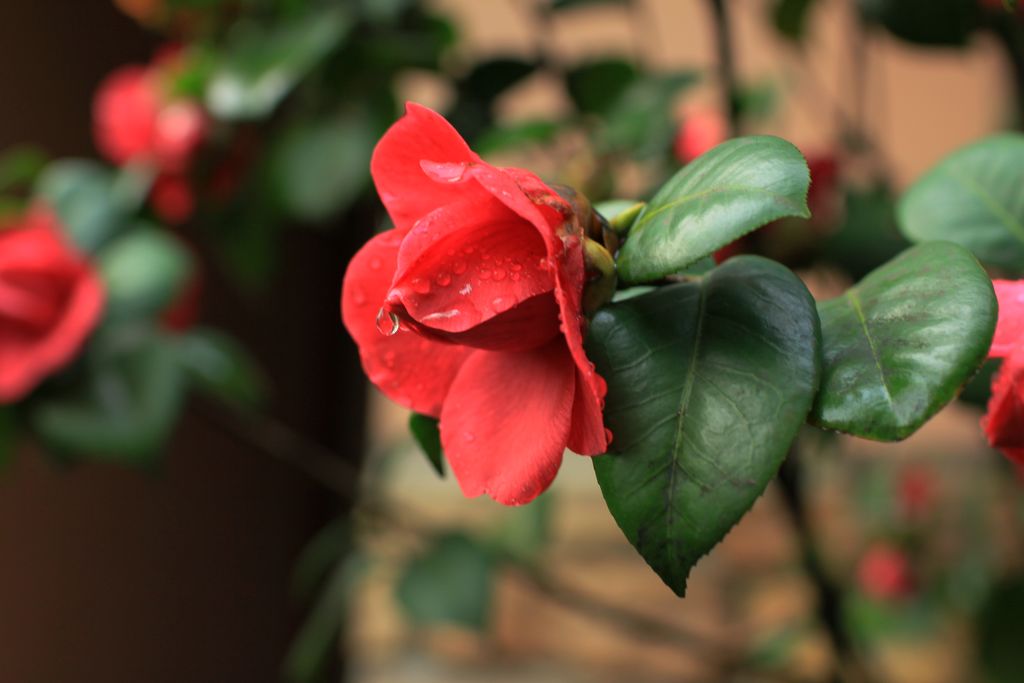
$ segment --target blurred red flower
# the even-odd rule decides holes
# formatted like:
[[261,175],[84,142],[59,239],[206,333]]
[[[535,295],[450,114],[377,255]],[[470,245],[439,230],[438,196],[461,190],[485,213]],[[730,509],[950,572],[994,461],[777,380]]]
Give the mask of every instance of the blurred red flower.
[[728,127],[725,117],[713,110],[707,109],[691,109],[686,115],[677,132],[674,142],[674,154],[678,162],[682,164],[689,163],[712,148],[728,139]]
[[857,569],[857,581],[862,592],[875,599],[886,601],[897,600],[908,596],[914,591],[914,583],[908,557],[902,550],[887,543],[876,543],[862,556]]
[[104,289],[98,276],[82,255],[64,240],[53,213],[37,207],[15,223],[0,228],[0,403],[11,403],[25,396],[43,380],[73,359],[98,321],[104,304]]
[[995,280],[993,284],[999,304],[999,315],[994,338],[989,353],[989,358],[1004,358],[1002,366],[994,377],[987,413],[982,419],[982,427],[992,447],[999,449],[1010,459],[1019,465],[1024,465],[1024,281]]
[[150,192],[150,203],[155,214],[168,225],[180,225],[191,217],[195,209],[195,195],[188,181],[184,176],[172,174],[161,174],[155,180]]
[[159,66],[125,66],[113,72],[101,83],[94,101],[94,136],[100,152],[116,165],[137,161],[151,163],[160,171],[176,173],[184,171],[205,136],[207,124],[206,117],[198,103],[189,99],[172,97],[162,66],[167,60],[160,60]]
[[485,494],[505,504],[525,504],[546,489],[559,469],[565,448],[586,455],[604,453],[608,438],[601,419],[606,385],[584,353],[581,302],[585,276],[582,229],[569,204],[529,171],[494,167],[482,161],[440,114],[410,103],[405,116],[386,133],[375,150],[371,166],[374,182],[396,227],[371,239],[351,261],[343,283],[342,312],[345,325],[359,347],[363,365],[371,381],[393,400],[415,411],[440,418],[441,440],[449,463],[466,496]]

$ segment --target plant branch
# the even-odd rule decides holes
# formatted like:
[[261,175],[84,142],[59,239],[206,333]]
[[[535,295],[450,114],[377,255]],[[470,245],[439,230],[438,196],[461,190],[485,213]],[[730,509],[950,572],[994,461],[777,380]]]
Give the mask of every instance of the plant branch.
[[991,20],[990,27],[1004,50],[1009,62],[1015,95],[1016,117],[1015,125],[1020,129],[1024,129],[1024,30],[1014,17],[1000,17]]
[[801,559],[805,572],[817,591],[817,615],[829,638],[835,652],[836,667],[829,683],[840,683],[847,681],[854,683],[868,683],[870,677],[845,626],[842,613],[842,592],[828,574],[817,551],[813,531],[801,488],[799,461],[792,450],[779,472],[777,479],[784,503],[793,525],[800,545]]
[[719,77],[723,93],[724,107],[729,125],[730,137],[735,137],[740,134],[741,126],[741,117],[738,82],[735,71],[734,52],[731,37],[730,23],[726,0],[709,0],[710,6],[714,20]]

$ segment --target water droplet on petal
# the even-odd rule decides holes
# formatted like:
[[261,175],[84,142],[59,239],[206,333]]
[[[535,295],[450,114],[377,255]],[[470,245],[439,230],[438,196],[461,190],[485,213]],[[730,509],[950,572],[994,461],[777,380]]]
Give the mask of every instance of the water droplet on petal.
[[479,276],[480,280],[484,280],[485,281],[490,279],[492,274],[491,270],[487,268],[482,268],[479,272]]
[[519,281],[521,278],[521,274],[517,272],[512,272],[510,276],[511,280],[515,281]]
[[467,265],[466,261],[460,259],[455,261],[452,267],[453,272],[457,275],[464,273],[467,269]]
[[395,367],[396,355],[394,351],[388,351],[384,357],[384,365],[390,369]]
[[502,268],[496,268],[493,272],[493,279],[496,281],[501,281],[505,279],[507,275],[507,271]]
[[430,281],[418,278],[414,278],[411,282],[412,288],[416,293],[424,295],[430,293]]
[[437,285],[442,287],[446,287],[451,284],[452,278],[450,274],[442,271],[438,273],[435,277],[435,281]]
[[472,433],[467,431],[463,433],[463,440],[467,442],[471,442],[475,441],[476,436]]
[[518,272],[522,270],[524,268],[523,267],[521,263],[517,261],[513,261],[510,266],[510,270],[514,272]]
[[388,337],[395,335],[399,331],[400,325],[399,318],[393,313],[381,308],[376,317],[376,327],[381,334]]

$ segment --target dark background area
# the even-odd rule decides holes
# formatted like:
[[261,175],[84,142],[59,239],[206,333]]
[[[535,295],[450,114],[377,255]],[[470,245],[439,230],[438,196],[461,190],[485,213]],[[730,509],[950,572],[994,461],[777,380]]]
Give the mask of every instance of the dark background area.
[[[288,592],[292,567],[306,540],[337,511],[336,503],[299,474],[231,436],[193,408],[178,429],[162,470],[147,474],[118,467],[88,464],[63,470],[28,449],[0,476],[0,679],[6,683],[240,681],[277,681],[283,655],[302,613],[302,604]],[[289,231],[280,272],[258,300],[240,297],[207,273],[203,318],[235,333],[262,361],[275,387],[275,413],[293,428],[353,458],[361,454],[364,392],[354,352],[335,316],[342,271],[361,236]],[[0,2],[0,93],[0,148],[32,140],[54,156],[94,156],[89,125],[92,95],[101,78],[119,65],[147,61],[157,41],[104,1],[15,2]]]

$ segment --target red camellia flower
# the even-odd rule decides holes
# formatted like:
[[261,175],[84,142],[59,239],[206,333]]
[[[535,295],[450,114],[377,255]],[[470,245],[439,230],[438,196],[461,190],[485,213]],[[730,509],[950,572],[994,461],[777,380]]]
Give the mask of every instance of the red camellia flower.
[[1003,364],[994,378],[987,413],[982,420],[982,427],[991,445],[1019,465],[1024,466],[1024,281],[995,280],[993,284],[999,305],[999,315],[994,338],[989,353],[989,358],[1003,358]]
[[876,543],[866,552],[858,564],[857,577],[860,589],[867,595],[878,600],[890,601],[906,597],[914,591],[914,584],[910,564],[906,555],[902,550],[886,543]]
[[440,418],[441,439],[448,462],[467,497],[485,493],[505,504],[528,503],[551,484],[566,448],[587,455],[604,453],[609,441],[601,419],[606,386],[584,354],[581,300],[585,276],[582,229],[569,203],[530,172],[492,166],[481,160],[440,114],[410,103],[404,116],[387,132],[376,148],[371,164],[372,178],[396,227],[371,239],[352,260],[344,279],[342,314],[345,325],[359,347],[363,366],[371,381],[393,400],[415,411]]
[[23,397],[45,378],[72,360],[99,319],[104,301],[104,292],[100,279],[84,258],[65,242],[51,212],[36,208],[17,223],[0,228],[0,403],[10,403]]

